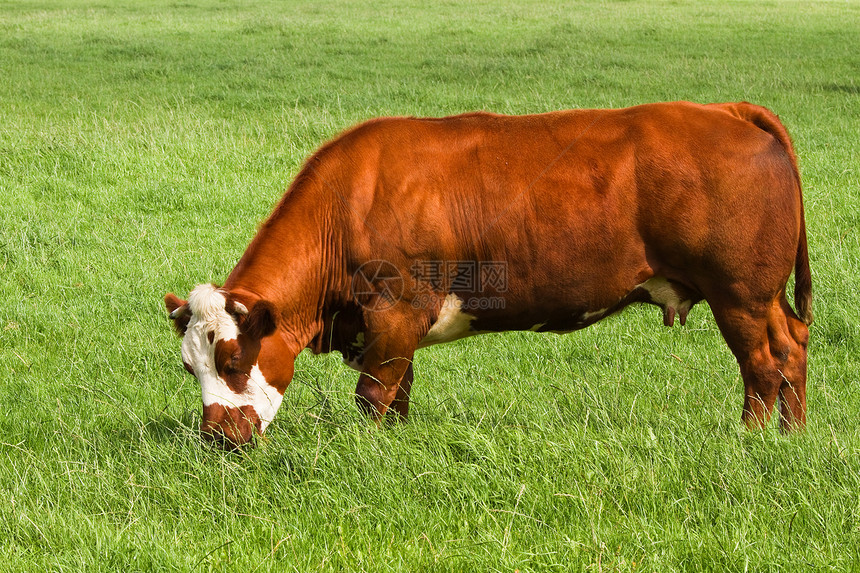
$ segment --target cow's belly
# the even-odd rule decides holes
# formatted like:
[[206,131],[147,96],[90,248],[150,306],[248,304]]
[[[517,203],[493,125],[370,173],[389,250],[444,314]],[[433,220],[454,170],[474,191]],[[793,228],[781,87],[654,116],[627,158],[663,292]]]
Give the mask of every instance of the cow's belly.
[[524,312],[520,309],[509,309],[509,314],[503,309],[495,309],[491,312],[474,309],[468,304],[464,306],[464,300],[452,293],[447,296],[436,320],[425,337],[419,343],[419,348],[450,342],[474,335],[494,332],[515,331],[553,332],[562,333],[577,330],[595,322],[610,313],[610,308],[599,308],[584,311],[556,310],[549,312],[534,309],[530,312]]
[[633,287],[610,304],[600,307],[584,307],[580,304],[565,307],[562,294],[553,310],[539,309],[529,310],[517,309],[509,315],[502,309],[488,313],[479,309],[473,311],[463,307],[464,300],[452,293],[448,295],[437,319],[426,336],[419,343],[419,348],[452,341],[483,333],[509,331],[525,331],[567,333],[587,327],[635,302],[649,303],[662,307],[664,314],[664,324],[671,326],[677,313],[683,324],[690,309],[700,298],[688,288],[659,275]]

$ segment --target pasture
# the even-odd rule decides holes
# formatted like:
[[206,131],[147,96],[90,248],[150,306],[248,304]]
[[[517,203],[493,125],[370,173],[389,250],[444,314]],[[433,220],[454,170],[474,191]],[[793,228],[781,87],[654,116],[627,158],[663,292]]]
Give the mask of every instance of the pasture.
[[[19,571],[776,571],[860,569],[860,55],[860,4],[853,2],[538,2],[348,2],[341,0],[242,3],[223,0],[108,2],[9,0],[0,2],[0,451],[0,570]],[[410,423],[381,430],[361,418],[352,401],[357,376],[335,356],[302,356],[280,412],[257,449],[231,455],[202,446],[197,431],[201,408],[199,383],[184,371],[161,297],[169,290],[184,295],[198,282],[222,282],[309,153],[353,122],[380,115],[444,115],[479,109],[519,114],[575,107],[615,107],[679,98],[702,102],[748,100],[774,109],[793,136],[803,178],[816,316],[809,347],[809,429],[801,435],[743,431],[740,420],[743,391],[739,371],[705,304],[695,306],[685,327],[664,328],[658,308],[639,306],[571,335],[520,333],[488,335],[418,351]]]

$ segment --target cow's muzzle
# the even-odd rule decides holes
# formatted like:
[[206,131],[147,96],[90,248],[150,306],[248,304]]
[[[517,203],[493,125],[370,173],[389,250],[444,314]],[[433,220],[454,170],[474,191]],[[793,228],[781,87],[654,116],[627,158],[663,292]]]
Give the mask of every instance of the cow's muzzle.
[[234,450],[242,446],[251,444],[255,433],[261,434],[261,421],[253,406],[247,406],[235,407],[222,405],[218,403],[203,407],[203,418],[200,428],[201,436],[204,440],[214,444],[226,450]]

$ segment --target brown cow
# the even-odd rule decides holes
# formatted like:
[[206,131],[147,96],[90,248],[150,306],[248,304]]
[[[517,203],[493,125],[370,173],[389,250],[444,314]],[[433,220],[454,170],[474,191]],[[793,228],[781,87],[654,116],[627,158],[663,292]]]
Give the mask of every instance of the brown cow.
[[[406,418],[413,375],[412,362],[415,349],[487,331],[525,330],[567,332],[583,328],[635,301],[661,306],[665,324],[684,323],[691,306],[703,299],[709,303],[721,332],[739,363],[745,386],[743,419],[749,427],[765,425],[779,397],[784,430],[805,426],[808,325],[812,322],[811,283],[799,172],[788,134],[773,113],[748,103],[700,105],[681,102],[646,105],[617,110],[575,110],[517,117],[478,112],[440,119],[384,118],[362,123],[325,145],[311,157],[220,289],[208,284],[195,287],[187,302],[169,293],[164,300],[182,340],[184,366],[200,380],[203,392],[203,433],[229,448],[246,443],[272,420],[292,377],[295,357],[306,346],[316,353],[337,350],[361,373],[356,390],[357,405],[377,420],[390,409]],[[795,313],[786,301],[786,282],[795,270]]]

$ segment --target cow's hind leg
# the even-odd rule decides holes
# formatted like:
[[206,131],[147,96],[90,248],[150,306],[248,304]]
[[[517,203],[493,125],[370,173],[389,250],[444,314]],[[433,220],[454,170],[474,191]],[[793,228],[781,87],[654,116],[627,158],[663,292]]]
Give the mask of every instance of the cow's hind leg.
[[786,301],[783,292],[775,300],[763,308],[752,310],[735,306],[723,306],[711,303],[714,314],[723,335],[738,361],[745,387],[745,397],[742,418],[748,428],[763,428],[769,420],[776,402],[780,398],[781,424],[783,430],[789,431],[804,428],[806,420],[806,362],[808,330],[805,324],[799,320]]
[[[781,422],[783,430],[790,431],[804,429],[806,422],[807,347],[809,336],[808,325],[801,321],[783,298],[781,302],[784,313],[784,321],[778,337],[787,341],[790,347],[789,357],[782,372],[782,383],[780,389],[780,402]],[[774,322],[779,325],[778,321]]]

